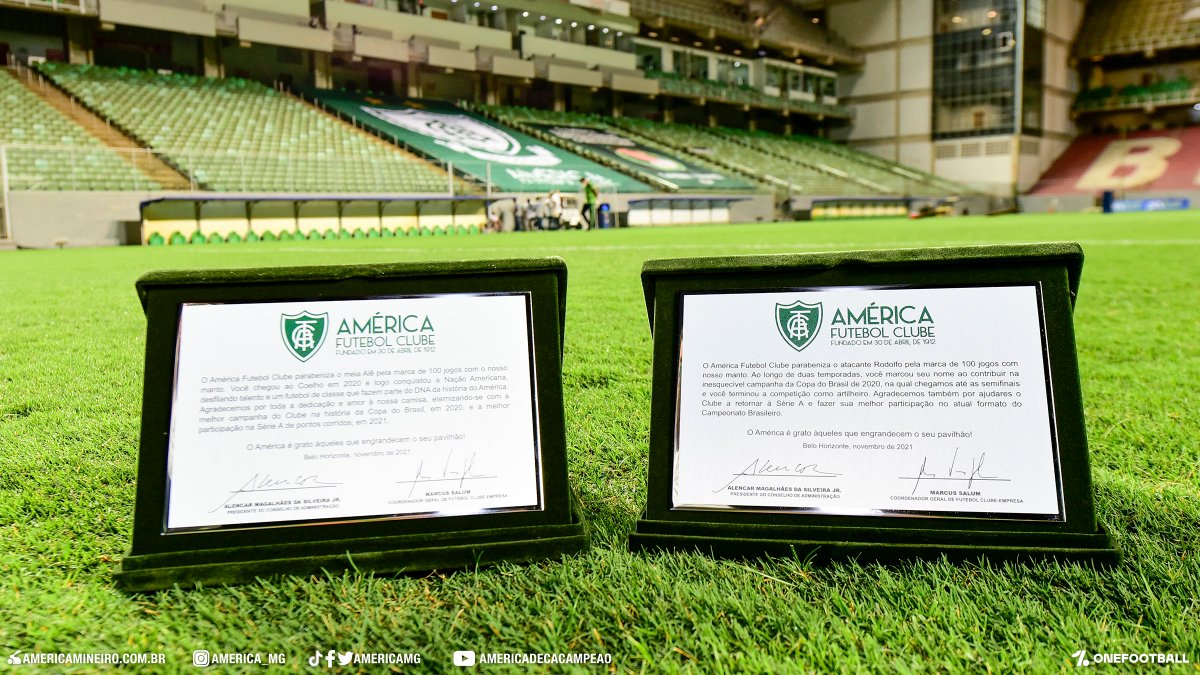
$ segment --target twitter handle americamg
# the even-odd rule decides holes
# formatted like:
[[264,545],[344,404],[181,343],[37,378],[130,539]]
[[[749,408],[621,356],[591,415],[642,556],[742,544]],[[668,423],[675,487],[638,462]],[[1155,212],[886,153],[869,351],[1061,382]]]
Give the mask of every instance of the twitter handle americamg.
[[392,653],[380,652],[372,653],[347,651],[341,652],[333,649],[323,652],[317,649],[313,656],[307,659],[309,666],[316,667],[323,665],[327,668],[332,668],[335,664],[340,666],[355,665],[415,665],[421,663],[421,653]]

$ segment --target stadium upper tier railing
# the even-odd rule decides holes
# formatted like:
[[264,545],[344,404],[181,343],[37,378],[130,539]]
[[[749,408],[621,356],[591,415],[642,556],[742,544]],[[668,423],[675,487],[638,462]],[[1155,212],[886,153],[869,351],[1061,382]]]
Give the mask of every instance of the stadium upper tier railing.
[[152,154],[148,150],[104,148],[100,149],[70,146],[8,144],[0,147],[0,180],[9,190],[108,191],[156,191],[162,189],[162,185],[144,173],[151,166]]
[[1097,111],[1142,108],[1147,106],[1178,105],[1200,102],[1200,86],[1184,76],[1173,80],[1142,86],[1130,85],[1115,91],[1111,86],[1098,87],[1081,92],[1075,100],[1074,109],[1078,111]]
[[39,70],[91,110],[152,151],[203,189],[245,191],[440,193],[447,192],[452,180],[432,164],[407,155],[394,146],[319,111],[291,96],[240,78],[217,79],[125,69],[43,63]]
[[688,97],[711,99],[736,104],[745,104],[849,119],[853,118],[853,111],[845,106],[822,103],[769,95],[758,89],[752,87],[731,85],[720,82],[708,80],[701,81],[682,78],[675,74],[648,69],[647,76],[657,79],[663,92]]
[[[189,172],[197,188],[218,191],[250,192],[369,193],[393,194],[397,193],[452,194],[458,191],[447,174],[435,175],[436,180],[428,180],[426,176],[409,174],[413,161],[399,154],[374,158],[368,165],[360,156],[343,156],[323,154],[284,153],[213,152],[180,147],[163,152],[187,167],[196,167]],[[398,190],[396,182],[398,176],[407,176],[404,188]]]
[[[377,162],[366,172],[358,171],[363,162],[357,157],[320,156],[299,154],[209,153],[180,150],[168,155],[143,149],[107,149],[102,153],[76,146],[17,145],[0,145],[0,182],[11,191],[160,191],[165,187],[144,173],[158,160],[167,161],[183,158],[184,166],[218,166],[218,169],[197,169],[187,174],[187,184],[170,190],[174,192],[224,192],[346,194],[398,194],[392,187],[392,175]],[[418,194],[445,195],[463,194],[464,190],[459,180],[451,181],[448,174]],[[129,170],[117,173],[100,169],[111,168],[108,153],[117,155]],[[329,174],[343,174],[345,178],[335,183],[328,181]],[[398,156],[393,162],[411,161]],[[418,191],[403,191],[402,194],[414,194]]]

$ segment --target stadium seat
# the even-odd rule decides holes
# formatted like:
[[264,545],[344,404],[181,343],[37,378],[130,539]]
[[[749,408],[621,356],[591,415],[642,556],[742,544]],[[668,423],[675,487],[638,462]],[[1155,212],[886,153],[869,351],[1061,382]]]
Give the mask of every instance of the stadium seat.
[[969,193],[969,188],[949,180],[868,153],[855,150],[847,146],[814,137],[802,135],[782,136],[760,132],[737,132],[730,129],[723,132],[738,135],[747,143],[763,151],[788,156],[803,156],[806,160],[859,179],[862,183],[884,188],[884,192],[891,194],[922,194]]
[[18,190],[157,190],[160,186],[121,155],[104,144],[25,87],[7,71],[0,70],[0,146],[7,146],[7,158],[10,189]]
[[785,136],[717,127],[713,128],[664,123],[632,118],[613,118],[611,123],[647,139],[654,139],[671,147],[736,170],[791,194],[819,196],[860,196],[965,193],[972,192],[967,187],[845,146],[801,135]]
[[39,67],[42,72],[144,144],[163,155],[204,188],[221,191],[355,193],[442,193],[448,181],[442,171],[319,111],[294,98],[254,82],[238,78],[217,79],[128,69],[46,63]]
[[844,106],[770,95],[754,87],[734,85],[712,80],[694,80],[682,78],[676,74],[653,70],[648,70],[645,75],[659,80],[661,89],[666,93],[689,97],[701,97],[736,104],[746,104],[783,110],[789,110],[849,119],[852,115],[850,109]]
[[1085,58],[1137,53],[1176,48],[1200,46],[1200,21],[1182,19],[1189,6],[1181,0],[1123,0],[1119,2],[1089,2],[1075,47],[1075,57]]
[[[478,105],[473,108],[486,115],[496,118],[509,125],[521,127],[528,132],[535,135],[541,132],[535,127],[525,127],[526,124],[540,124],[547,125],[558,124],[585,127],[620,133],[620,129],[611,123],[613,119],[598,115],[580,113],[551,111],[518,106],[490,106]],[[571,143],[560,138],[546,139],[557,144],[567,146],[572,152],[604,162],[609,161],[602,157],[594,157],[587,147]],[[638,142],[648,147],[658,149],[668,153],[676,152],[667,145],[657,142],[652,138],[639,138]],[[699,166],[719,171],[717,165],[700,158],[689,158],[692,162]]]

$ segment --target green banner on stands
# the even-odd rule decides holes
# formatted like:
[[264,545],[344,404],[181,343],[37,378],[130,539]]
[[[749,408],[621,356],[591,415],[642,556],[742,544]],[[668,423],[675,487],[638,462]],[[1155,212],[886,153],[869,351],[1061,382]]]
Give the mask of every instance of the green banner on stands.
[[649,188],[635,179],[559,148],[546,145],[527,135],[503,127],[492,121],[446,104],[422,100],[406,100],[402,103],[344,92],[310,91],[324,105],[412,148],[444,162],[453,164],[455,171],[467,173],[483,181],[488,180],[488,164],[493,189],[502,192],[577,192],[580,188],[580,179],[586,177],[603,192],[648,192]]
[[754,190],[754,185],[729,171],[687,160],[657,148],[647,146],[613,130],[600,128],[538,123],[532,125],[551,135],[570,143],[575,143],[630,167],[634,171],[647,173],[685,190]]

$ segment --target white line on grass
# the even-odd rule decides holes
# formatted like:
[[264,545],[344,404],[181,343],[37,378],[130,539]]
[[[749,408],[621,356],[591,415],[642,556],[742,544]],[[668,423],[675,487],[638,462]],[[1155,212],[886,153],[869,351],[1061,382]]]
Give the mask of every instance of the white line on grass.
[[1090,245],[1116,245],[1123,246],[1146,245],[1163,245],[1167,246],[1184,245],[1195,245],[1200,244],[1200,240],[1192,239],[1171,239],[1149,240],[1120,239],[1122,240],[1078,240],[1078,243]]
[[[671,250],[777,250],[790,248],[801,251],[805,249],[859,249],[947,247],[1014,243],[1018,242],[941,241],[919,242],[906,241],[883,244],[877,241],[867,242],[804,242],[772,244],[755,243],[735,244],[689,244],[685,243],[620,245],[577,245],[563,246],[543,245],[500,247],[471,247],[443,249],[438,250],[459,250],[477,252],[510,252],[516,249],[533,250],[544,249],[550,252],[596,251]],[[332,252],[357,253],[372,252],[426,254],[432,249],[401,247],[280,247],[276,248],[240,247],[196,247],[196,251],[218,253],[238,252],[255,253],[270,251],[291,253]],[[1164,246],[1200,245],[1200,239],[1164,239],[1148,240],[1120,239],[1116,240],[1073,240],[1083,246]]]

